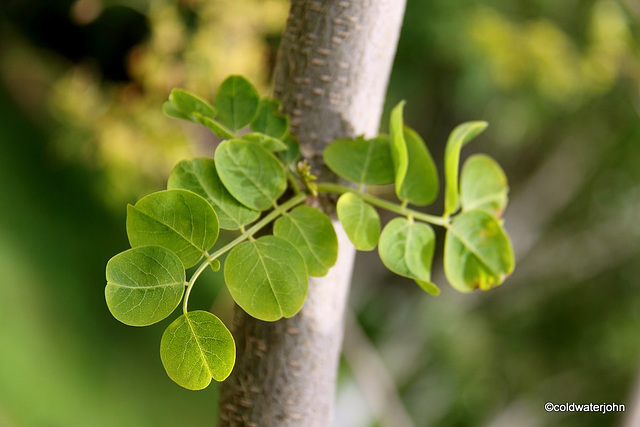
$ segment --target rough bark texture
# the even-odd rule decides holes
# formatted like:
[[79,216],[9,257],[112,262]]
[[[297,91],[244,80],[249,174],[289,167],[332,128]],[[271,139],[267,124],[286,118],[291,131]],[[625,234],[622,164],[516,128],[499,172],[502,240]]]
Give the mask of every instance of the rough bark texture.
[[[275,74],[275,96],[282,101],[285,111],[291,115],[291,130],[300,139],[302,153],[323,180],[332,179],[322,163],[322,150],[326,144],[338,138],[364,134],[370,136],[377,133],[389,76],[395,52],[405,6],[405,0],[316,1],[294,0],[280,48]],[[339,240],[338,264],[323,278],[311,278],[307,299],[301,313],[292,318],[270,323],[254,319],[236,307],[233,331],[237,346],[237,360],[233,374],[221,387],[220,426],[290,426],[323,427],[332,425],[337,368],[343,336],[344,314],[355,252],[339,224],[334,222]]]

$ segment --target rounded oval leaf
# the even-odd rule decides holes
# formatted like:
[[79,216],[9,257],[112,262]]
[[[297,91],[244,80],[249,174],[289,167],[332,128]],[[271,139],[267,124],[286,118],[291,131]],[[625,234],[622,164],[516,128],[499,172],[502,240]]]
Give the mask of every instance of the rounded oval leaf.
[[332,142],[323,152],[324,161],[331,170],[341,177],[358,184],[377,185],[389,184],[394,182],[394,172],[389,145],[389,138],[385,136],[379,136],[368,141],[361,137],[354,139],[342,139]]
[[507,235],[497,220],[486,212],[476,210],[464,212],[455,217],[446,234],[444,254],[444,268],[447,279],[454,288],[461,292],[471,292],[476,289],[488,290],[501,284],[509,274],[513,271],[515,263],[512,247]]
[[435,235],[431,227],[425,223],[412,222],[404,218],[395,218],[386,225],[381,234],[378,251],[383,264],[391,271],[399,275],[425,282],[431,282],[431,266],[435,245]]
[[277,199],[282,195],[286,188],[286,180],[285,171],[282,165],[275,156],[266,149],[252,142],[240,140],[229,140],[221,143],[218,147],[215,154],[215,164],[221,181],[233,197],[249,208],[261,211],[273,206]]
[[174,189],[150,194],[139,200],[134,206],[128,204],[126,228],[129,240],[132,247],[151,245],[164,247],[176,253],[186,268],[191,267],[197,263],[205,252],[213,246],[217,239],[219,231],[217,215],[212,207],[204,198],[190,191]]
[[206,388],[213,379],[219,382],[227,378],[231,372],[235,363],[235,343],[231,334],[224,324],[214,315],[205,311],[193,311],[182,315],[169,325],[163,334],[160,346],[160,354],[163,365],[169,377],[175,382],[186,389],[199,390]]
[[206,158],[197,158],[195,159],[182,161],[175,166],[168,180],[168,189],[183,189],[191,191],[205,198],[212,206],[216,212],[220,225],[220,229],[235,230],[256,220],[259,216],[259,212],[246,207],[236,200],[223,185],[217,173],[214,160]]
[[282,138],[287,134],[289,126],[289,119],[286,115],[279,113],[280,107],[280,102],[274,99],[268,98],[264,98],[260,100],[257,113],[251,124],[252,130],[278,139]]
[[381,228],[379,215],[375,209],[366,203],[359,197],[353,193],[344,193],[338,200],[337,205],[337,215],[349,239],[357,250],[364,251],[369,251],[374,249],[378,243]]
[[242,139],[259,144],[263,147],[272,152],[279,152],[288,150],[289,147],[281,140],[262,133],[256,132],[252,132],[242,136]]
[[233,131],[237,131],[251,122],[254,118],[258,109],[259,101],[259,96],[255,88],[248,80],[241,76],[233,75],[225,79],[221,84],[216,95],[214,103],[218,113],[218,120]]
[[458,177],[460,153],[463,146],[465,145],[487,128],[488,123],[484,121],[475,121],[471,122],[466,122],[457,126],[451,133],[446,144],[444,160],[445,164],[445,199],[444,201],[445,205],[444,214],[449,215],[457,210],[459,206],[458,193]]
[[466,160],[462,168],[460,179],[460,196],[462,209],[465,211],[474,210],[482,210],[492,215],[497,218],[501,216],[508,202],[508,187],[506,175],[497,162],[487,155],[480,154],[471,156]]
[[264,236],[252,241],[246,241],[235,247],[229,254],[225,262],[224,269],[225,281],[232,296],[236,303],[250,315],[258,319],[266,321],[274,321],[284,317],[288,318],[294,316],[302,307],[308,290],[308,278],[304,260],[296,248],[286,240],[275,236]]
[[418,285],[426,292],[430,294],[435,296],[439,295],[441,291],[438,286],[431,282],[418,280],[415,280]]
[[273,234],[288,241],[296,247],[304,259],[309,276],[325,276],[337,260],[338,248],[337,236],[330,219],[316,208],[304,205],[297,207],[277,220],[274,225]]
[[420,206],[424,206],[433,202],[437,196],[439,183],[435,163],[424,142],[416,132],[403,124],[403,112],[404,100],[391,110],[390,129],[391,152],[395,173],[395,185],[396,193],[399,199]]
[[185,271],[182,263],[176,255],[167,249],[156,246],[145,246],[128,250],[117,255],[110,259],[106,268],[106,275],[107,285],[105,289],[105,296],[108,307],[113,316],[121,322],[131,326],[145,326],[153,324],[165,318],[172,313],[181,301],[185,286]]

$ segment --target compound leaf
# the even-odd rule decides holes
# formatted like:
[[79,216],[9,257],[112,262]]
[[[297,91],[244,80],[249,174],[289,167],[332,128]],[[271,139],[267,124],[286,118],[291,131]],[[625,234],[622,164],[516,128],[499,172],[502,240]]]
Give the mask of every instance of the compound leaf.
[[376,210],[371,206],[367,204],[359,197],[353,193],[345,193],[338,199],[337,206],[337,215],[349,239],[357,250],[366,251],[372,250],[377,246],[380,233],[380,218]]
[[363,137],[352,139],[342,139],[332,142],[324,151],[323,155],[325,163],[335,173],[341,177],[358,184],[379,185],[394,183],[394,168],[390,152],[388,136],[382,135],[366,141]]
[[107,264],[105,296],[108,307],[113,316],[121,322],[131,326],[145,326],[153,324],[165,318],[174,311],[182,298],[185,286],[185,272],[182,262],[174,253],[167,249],[156,246],[144,246],[125,251],[111,258]]
[[436,166],[424,142],[416,132],[403,125],[403,112],[404,100],[392,110],[390,122],[390,141],[391,155],[395,172],[395,184],[396,194],[399,199],[420,206],[424,206],[433,202],[437,196],[438,190],[438,180]]
[[330,219],[319,210],[310,206],[299,206],[278,219],[274,225],[273,234],[293,244],[303,257],[309,275],[318,277],[326,275],[337,259],[338,243],[336,234]]
[[242,139],[259,144],[260,145],[270,151],[274,152],[278,152],[285,151],[290,147],[279,139],[262,133],[256,132],[252,132],[242,136]]
[[190,191],[174,189],[150,194],[139,200],[134,206],[128,204],[127,211],[127,220],[126,224],[129,241],[132,247],[152,245],[163,247],[172,251],[178,256],[186,268],[195,265],[206,251],[211,248],[217,239],[219,231],[217,215],[211,205],[200,196]]
[[244,205],[252,209],[261,211],[271,207],[282,194],[286,188],[286,178],[284,168],[275,156],[266,149],[257,144],[242,140],[228,140],[221,143],[218,147],[215,154],[215,164],[221,181],[234,198]]
[[259,103],[257,113],[251,124],[252,130],[281,140],[287,134],[289,126],[289,118],[285,115],[278,112],[280,108],[280,102],[274,99],[268,98],[262,98]]
[[417,280],[424,283],[431,281],[431,266],[435,245],[435,234],[429,225],[417,222],[412,222],[404,218],[395,218],[386,225],[381,234],[378,250],[383,264],[391,271],[399,275]]
[[197,158],[179,162],[172,171],[168,181],[168,189],[183,189],[191,191],[203,197],[213,206],[219,220],[221,229],[234,230],[254,221],[258,218],[259,212],[248,208],[236,200],[223,185],[217,173],[214,160],[206,158]]
[[508,237],[502,227],[494,217],[483,211],[474,210],[461,213],[454,218],[446,236],[444,254],[444,268],[447,279],[454,288],[461,292],[471,292],[476,289],[487,290],[500,285],[513,270],[515,262],[512,247]]
[[231,372],[235,363],[235,343],[231,334],[224,324],[214,315],[208,312],[200,311],[186,312],[169,325],[163,334],[160,346],[160,354],[163,365],[169,377],[175,382],[186,389],[199,390],[206,388],[213,379],[220,382],[227,378]]
[[264,236],[252,241],[245,241],[231,250],[225,262],[224,269],[225,281],[232,296],[236,303],[250,315],[258,319],[266,321],[274,321],[284,317],[288,318],[293,316],[301,309],[307,294],[308,284],[308,278],[304,259],[297,249],[289,242],[279,237],[273,236]]
[[448,139],[445,150],[445,198],[444,203],[445,205],[444,214],[449,215],[457,210],[459,206],[458,195],[458,173],[461,148],[487,128],[488,123],[483,121],[474,121],[472,122],[467,122],[457,126],[451,133]]
[[248,80],[241,76],[234,75],[225,79],[221,84],[219,88],[213,105],[218,109],[218,120],[224,125],[228,127],[235,132],[250,123],[254,118],[258,109],[259,101],[259,96],[255,88]]
[[502,169],[497,162],[487,155],[480,154],[471,156],[466,160],[462,168],[460,179],[460,200],[463,211],[476,210],[482,210],[492,215],[497,218],[501,216],[507,204],[508,198],[508,186],[506,176]]

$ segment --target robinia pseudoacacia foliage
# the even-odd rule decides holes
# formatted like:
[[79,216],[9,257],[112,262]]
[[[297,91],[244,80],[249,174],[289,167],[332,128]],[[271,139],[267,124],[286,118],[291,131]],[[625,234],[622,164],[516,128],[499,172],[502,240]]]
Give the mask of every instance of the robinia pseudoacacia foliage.
[[[355,248],[366,252],[378,247],[379,258],[390,271],[413,280],[425,291],[436,296],[441,290],[430,280],[436,238],[431,225],[445,227],[444,270],[451,287],[461,292],[488,290],[501,284],[514,268],[512,245],[502,226],[501,215],[507,204],[507,180],[500,166],[487,155],[471,155],[458,173],[461,148],[488,127],[486,121],[465,122],[454,129],[447,142],[444,163],[444,215],[429,215],[408,206],[427,206],[435,200],[439,189],[438,174],[430,152],[418,133],[403,124],[403,101],[391,111],[390,134],[371,138],[340,139],[328,145],[323,154],[326,165],[336,174],[356,186],[319,182],[301,156],[297,140],[289,132],[289,118],[280,112],[279,101],[266,97],[261,98],[251,83],[241,76],[231,76],[222,83],[212,104],[186,91],[174,89],[163,108],[166,115],[204,125],[222,139],[213,158],[199,158],[178,162],[168,180],[167,190],[151,193],[127,208],[126,229],[131,248],[109,259],[106,269],[106,302],[114,318],[130,326],[148,326],[166,318],[182,303],[182,314],[166,328],[160,343],[160,357],[169,377],[182,387],[194,390],[206,388],[212,380],[223,381],[231,372],[235,362],[235,344],[232,334],[216,316],[206,311],[188,311],[189,295],[202,272],[209,267],[219,272],[221,256],[228,253],[223,268],[224,280],[234,301],[248,314],[265,322],[296,316],[305,302],[309,276],[324,276],[337,260],[338,241],[330,219],[321,211],[304,203],[321,192],[339,194],[335,212]],[[367,193],[367,186],[394,184],[399,204]],[[237,237],[228,244],[215,246],[220,229],[238,231]],[[380,218],[374,206],[398,214],[381,229]],[[187,281],[186,270],[198,266]],[[271,225],[272,235],[263,233]]]

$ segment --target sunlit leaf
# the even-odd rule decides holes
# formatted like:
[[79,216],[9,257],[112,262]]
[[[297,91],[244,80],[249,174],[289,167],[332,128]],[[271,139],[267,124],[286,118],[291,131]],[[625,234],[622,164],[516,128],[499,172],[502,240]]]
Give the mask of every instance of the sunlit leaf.
[[209,117],[204,116],[198,113],[192,114],[195,118],[195,122],[203,125],[208,128],[217,136],[223,139],[227,139],[234,138],[235,136],[234,132],[226,127],[218,121]]
[[471,122],[467,122],[457,126],[451,133],[448,139],[445,151],[445,202],[444,214],[449,215],[457,210],[459,206],[458,195],[458,177],[460,154],[462,147],[487,128],[488,123],[483,121],[475,121]]
[[385,136],[379,136],[368,141],[361,137],[354,139],[343,139],[332,142],[323,152],[324,161],[332,171],[343,178],[355,183],[373,185],[391,184],[394,180],[394,169],[389,146],[389,138]]
[[508,186],[506,176],[497,162],[487,155],[473,155],[466,160],[462,168],[460,179],[460,200],[463,211],[476,210],[482,210],[498,218],[501,216],[507,204],[508,198]]
[[284,137],[287,134],[289,126],[289,120],[287,116],[278,112],[280,108],[280,102],[274,99],[268,98],[262,98],[260,101],[257,113],[255,117],[251,123],[251,127],[253,131],[262,133],[275,138],[280,139]]
[[278,219],[275,223],[273,232],[275,236],[282,238],[293,244],[303,256],[309,276],[324,276],[335,263],[337,259],[338,243],[336,234],[330,219],[319,210],[310,206],[299,206]]
[[259,96],[256,90],[250,82],[242,76],[235,75],[227,78],[222,82],[218,90],[214,103],[218,113],[217,118],[224,125],[228,127],[234,132],[249,124],[255,117],[258,109],[259,101]]
[[174,252],[180,259],[186,268],[195,265],[206,251],[211,248],[217,239],[219,231],[217,215],[212,207],[204,198],[190,191],[174,189],[153,193],[140,199],[134,206],[128,204],[127,211],[127,233],[132,247],[151,245],[164,247]]
[[430,294],[435,296],[439,295],[441,291],[440,290],[438,286],[431,282],[418,280],[414,281],[426,292]]
[[173,89],[169,97],[169,101],[179,110],[189,115],[197,113],[205,117],[214,118],[216,113],[212,106],[204,100],[186,91],[179,89]]
[[374,249],[378,243],[380,232],[380,219],[376,210],[371,206],[367,204],[360,198],[352,193],[345,193],[338,199],[337,206],[337,215],[349,239],[356,249],[363,251],[369,251]]
[[214,160],[206,158],[197,158],[179,162],[172,171],[168,181],[168,189],[183,189],[191,191],[205,198],[214,208],[219,220],[220,228],[234,230],[257,219],[259,212],[248,208],[237,201],[223,185],[217,173]]
[[416,132],[403,125],[403,112],[404,100],[392,110],[390,121],[390,142],[391,154],[395,172],[395,184],[396,194],[399,199],[420,206],[424,206],[433,202],[437,196],[438,190],[438,179],[435,164],[424,142]]
[[169,117],[175,118],[192,121],[193,117],[189,114],[182,111],[173,103],[169,101],[163,103],[162,109],[165,115]]
[[435,234],[430,226],[423,223],[410,221],[405,218],[395,218],[386,225],[381,233],[378,251],[383,264],[391,271],[399,275],[425,282],[431,282],[431,267],[435,244]]
[[215,164],[221,181],[234,198],[249,208],[262,211],[272,206],[283,193],[286,188],[286,178],[284,168],[275,156],[266,149],[257,144],[242,140],[229,140],[221,143],[218,147],[215,154]]
[[481,211],[468,211],[460,214],[454,218],[446,236],[444,254],[444,268],[447,279],[454,288],[461,292],[471,292],[476,289],[488,290],[501,284],[513,270],[515,263],[512,247],[508,237],[496,219],[488,213]]
[[242,139],[245,140],[256,143],[260,145],[268,150],[274,152],[278,152],[285,151],[290,147],[281,140],[271,136],[257,132],[252,132],[242,136]]
[[276,236],[264,236],[252,241],[245,241],[231,250],[225,262],[224,269],[225,281],[232,296],[236,303],[250,315],[258,319],[266,321],[274,321],[284,317],[288,318],[293,316],[301,309],[307,294],[308,278],[304,259],[297,249],[289,242]]
[[107,285],[105,291],[105,298],[110,311],[116,319],[128,325],[135,326],[147,326],[162,320],[172,313],[181,301],[185,286],[185,271],[182,263],[176,255],[167,249],[156,246],[144,246],[125,251],[111,258],[107,264],[106,271]]
[[163,334],[160,346],[160,354],[163,365],[169,377],[180,386],[192,390],[200,390],[205,388],[210,384],[211,380],[222,381],[228,377],[232,370],[235,363],[235,343],[231,334],[224,324],[214,315],[205,311],[193,311],[182,315],[169,325]]

